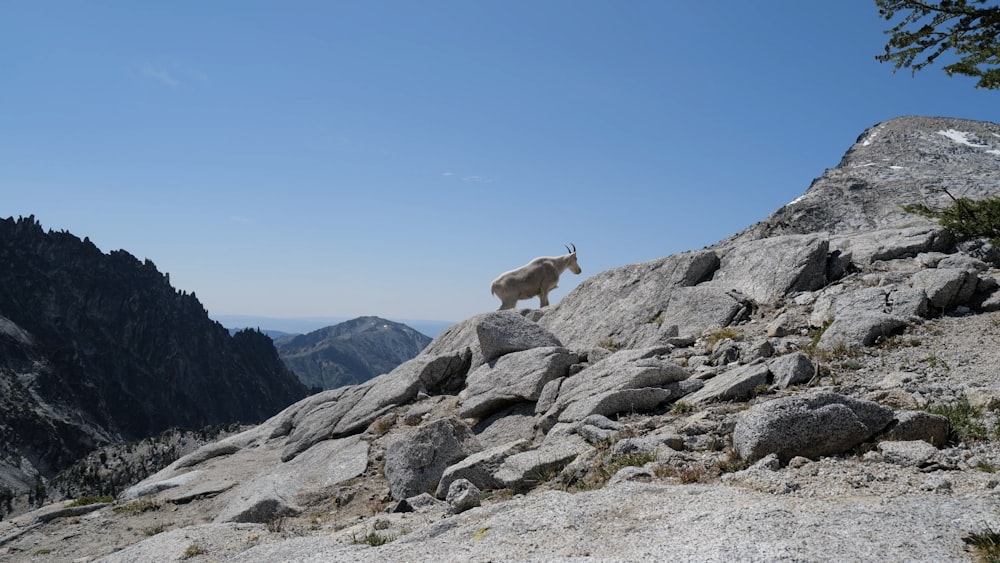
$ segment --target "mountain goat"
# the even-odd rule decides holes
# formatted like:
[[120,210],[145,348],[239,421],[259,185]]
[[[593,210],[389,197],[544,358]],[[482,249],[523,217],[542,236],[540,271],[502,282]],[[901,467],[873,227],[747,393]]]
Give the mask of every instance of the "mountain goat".
[[580,274],[582,271],[577,262],[576,249],[574,244],[572,250],[567,246],[568,255],[553,257],[540,257],[536,258],[526,265],[502,274],[491,283],[491,293],[499,297],[502,303],[499,310],[511,309],[515,307],[518,300],[529,299],[537,295],[540,300],[540,307],[549,306],[548,293],[557,286],[560,275],[568,268],[575,274]]

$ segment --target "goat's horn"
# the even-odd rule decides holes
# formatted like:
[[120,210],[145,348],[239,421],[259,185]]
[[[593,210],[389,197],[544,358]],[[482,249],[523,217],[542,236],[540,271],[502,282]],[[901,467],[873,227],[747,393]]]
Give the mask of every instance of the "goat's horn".
[[564,246],[566,249],[568,253],[572,253],[572,251],[571,251],[569,246],[565,245]]
[[571,243],[572,249],[572,253],[576,253],[577,250],[576,249],[575,244]]

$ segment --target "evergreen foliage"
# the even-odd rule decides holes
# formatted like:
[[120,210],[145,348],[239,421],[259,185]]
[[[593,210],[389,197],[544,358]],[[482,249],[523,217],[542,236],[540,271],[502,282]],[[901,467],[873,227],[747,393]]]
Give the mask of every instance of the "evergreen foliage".
[[907,205],[903,207],[905,211],[937,220],[943,226],[962,239],[986,238],[995,246],[1000,246],[1000,197],[992,197],[980,200],[975,200],[968,198],[954,198],[947,190],[943,190],[952,200],[952,204],[942,210],[935,210],[924,204],[917,204]]
[[875,0],[881,19],[892,22],[899,14],[903,17],[887,32],[891,37],[885,46],[884,54],[876,56],[877,61],[894,63],[894,70],[910,67],[914,73],[934,63],[942,54],[950,52],[957,59],[942,68],[950,76],[957,74],[978,78],[976,88],[995,89],[1000,88],[1000,5],[988,5],[986,0],[941,0],[937,2],[921,0]]

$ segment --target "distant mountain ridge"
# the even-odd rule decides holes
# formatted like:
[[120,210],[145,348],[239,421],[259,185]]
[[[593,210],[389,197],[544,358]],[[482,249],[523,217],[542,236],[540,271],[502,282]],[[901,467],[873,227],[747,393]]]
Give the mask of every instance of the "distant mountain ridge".
[[231,337],[222,325],[211,320],[195,295],[175,290],[150,260],[141,262],[122,249],[105,254],[89,241],[65,232],[47,231],[33,217],[0,219],[0,486],[22,490],[25,483],[53,474],[96,447],[112,441],[141,439],[173,427],[195,428],[234,422],[258,422],[306,395],[306,389],[282,363],[270,339],[257,331],[242,331]]
[[[294,317],[288,318],[255,316],[251,315],[226,315],[212,314],[211,317],[230,329],[256,328],[275,338],[283,335],[275,333],[284,333],[293,335],[304,334],[351,320],[349,317]],[[449,327],[455,325],[454,321],[415,319],[392,318],[391,321],[404,324],[432,338],[438,335]]]
[[406,325],[373,316],[366,316],[327,327],[302,335],[283,336],[275,340],[275,345],[282,360],[308,387],[327,389],[361,383],[381,374],[390,372],[400,364],[418,355],[431,340],[428,336]]

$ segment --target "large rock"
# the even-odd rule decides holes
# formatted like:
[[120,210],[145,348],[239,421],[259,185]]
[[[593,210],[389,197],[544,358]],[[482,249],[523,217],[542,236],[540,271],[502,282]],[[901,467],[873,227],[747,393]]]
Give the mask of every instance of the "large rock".
[[475,328],[480,319],[491,313],[484,313],[469,318],[447,328],[443,331],[426,346],[419,356],[435,356],[459,353],[469,351],[472,358],[471,367],[475,368],[483,363],[482,352],[479,347],[479,340]]
[[686,397],[685,401],[691,403],[700,403],[721,400],[728,400],[741,401],[751,399],[756,393],[756,389],[761,386],[766,386],[770,381],[772,376],[766,364],[759,363],[740,366],[726,371],[708,380],[702,388]]
[[[677,327],[673,332],[682,335],[697,334],[714,328],[730,326],[748,319],[754,307],[751,299],[736,290],[715,286],[700,285],[696,287],[681,287],[674,290],[654,317],[664,327]],[[662,343],[669,338],[661,338],[657,340],[647,340],[644,345],[653,345]]]
[[333,434],[339,436],[360,432],[390,408],[409,402],[415,398],[418,392],[423,392],[433,395],[457,391],[461,386],[470,366],[471,354],[468,350],[459,353],[434,357],[419,356],[402,364],[391,372],[373,379],[364,396],[337,423],[333,430]]
[[459,353],[436,356],[422,355],[403,363],[391,372],[377,377],[357,386],[349,386],[326,392],[323,402],[313,400],[309,408],[299,409],[289,423],[292,428],[281,457],[286,462],[321,441],[334,437],[343,437],[361,432],[379,417],[391,409],[414,400],[419,392],[434,394],[457,391],[464,382],[471,360],[471,352],[466,349]]
[[563,381],[560,387],[558,397],[549,412],[563,422],[582,420],[592,414],[610,415],[622,412],[638,412],[652,408],[668,399],[680,397],[679,389],[667,389],[667,385],[686,380],[690,374],[667,356],[669,348],[649,348],[618,352]]
[[555,347],[543,347],[508,354],[478,368],[469,374],[460,411],[461,417],[484,418],[505,407],[518,402],[532,402],[537,401],[544,386],[552,380],[567,375],[570,366],[579,361],[578,356],[565,348]]
[[450,505],[452,514],[456,514],[472,508],[480,506],[480,501],[482,497],[482,491],[472,483],[464,479],[459,479],[451,483],[446,495],[446,501]]
[[325,400],[315,400],[311,397],[301,401],[310,403],[297,411],[287,423],[291,427],[282,454],[282,460],[287,461],[316,444],[331,437],[333,429],[347,412],[351,410],[365,394],[371,386],[376,384],[373,379],[360,385],[339,388],[316,395],[323,395]]
[[924,440],[914,440],[912,441],[886,441],[878,443],[878,448],[886,462],[913,467],[923,467],[931,464],[933,459],[938,455],[938,449]]
[[792,385],[808,383],[817,373],[816,366],[808,356],[801,352],[794,352],[783,355],[767,363],[768,368],[772,375],[774,385],[781,389],[785,389]]
[[415,496],[422,493],[434,492],[446,468],[482,449],[471,430],[456,418],[439,419],[418,428],[411,435],[396,440],[386,447],[385,473],[393,499],[400,500]]
[[549,332],[523,315],[515,311],[498,311],[482,316],[475,326],[484,362],[489,362],[506,354],[542,347],[562,347],[561,342]]
[[896,416],[895,422],[886,434],[887,440],[907,441],[922,440],[936,447],[944,446],[948,441],[951,428],[947,417],[922,411],[900,411]]
[[969,301],[975,292],[979,279],[975,270],[967,270],[952,268],[937,268],[922,270],[914,274],[910,281],[913,286],[924,291],[930,304],[938,310],[946,311]]
[[879,313],[895,316],[904,319],[923,317],[927,311],[927,296],[922,290],[893,284],[883,286],[869,287],[840,293],[826,292],[817,299],[810,317],[810,324],[817,327],[838,318],[853,315],[858,316]]
[[472,370],[506,353],[546,346],[563,346],[555,336],[540,327],[535,321],[543,313],[538,310],[522,309],[507,311],[497,311],[479,314],[446,329],[428,345],[418,357],[422,356],[471,355],[470,365]]
[[733,434],[733,447],[743,459],[752,463],[774,452],[784,462],[795,456],[814,458],[842,453],[868,440],[884,429],[893,421],[893,410],[869,401],[856,399],[827,391],[781,398],[752,407],[736,424]]
[[550,478],[553,473],[557,472],[590,447],[582,438],[575,434],[565,434],[556,439],[546,440],[540,447],[507,457],[496,471],[493,476],[502,486],[517,490],[526,487],[533,486]]
[[678,254],[645,263],[632,264],[598,273],[583,281],[557,304],[551,307],[539,323],[558,336],[565,345],[574,349],[582,349],[601,346],[609,342],[626,347],[648,346],[660,340],[661,332],[678,323],[672,320],[673,315],[664,313],[677,288],[690,288],[709,279],[719,265],[719,258],[713,250]]
[[438,498],[444,499],[448,492],[451,484],[458,479],[463,479],[473,484],[481,490],[487,490],[499,488],[502,484],[493,475],[508,457],[523,452],[529,443],[525,440],[517,440],[488,449],[471,455],[444,470],[434,495]]
[[831,242],[831,248],[838,250],[845,254],[850,254],[854,263],[864,266],[876,262],[916,256],[921,253],[947,250],[954,240],[947,230],[937,225],[922,225],[911,227],[882,229],[853,234],[849,236],[834,238]]
[[774,303],[789,293],[819,289],[826,283],[827,258],[829,242],[825,235],[787,235],[745,242],[730,248],[721,259],[721,264],[710,284],[727,289],[734,289],[759,303],[766,304]]
[[535,411],[535,404],[528,402],[524,402],[515,404],[496,412],[487,418],[481,420],[472,428],[483,448],[491,448],[495,446],[519,440],[533,440],[538,432],[539,417]]
[[559,414],[559,422],[569,422],[582,420],[592,415],[610,416],[621,413],[634,413],[647,412],[670,400],[679,398],[671,390],[657,387],[631,388],[605,391],[573,402]]
[[295,498],[301,492],[321,490],[361,475],[367,467],[369,446],[367,442],[354,436],[348,438],[327,441],[315,446],[293,460],[269,469],[219,496],[217,502],[221,506],[214,522],[268,522],[278,517],[298,514],[301,510]]
[[854,348],[876,344],[880,338],[888,337],[899,333],[908,325],[904,319],[895,316],[881,313],[846,315],[837,318],[823,333],[819,341],[820,349]]

